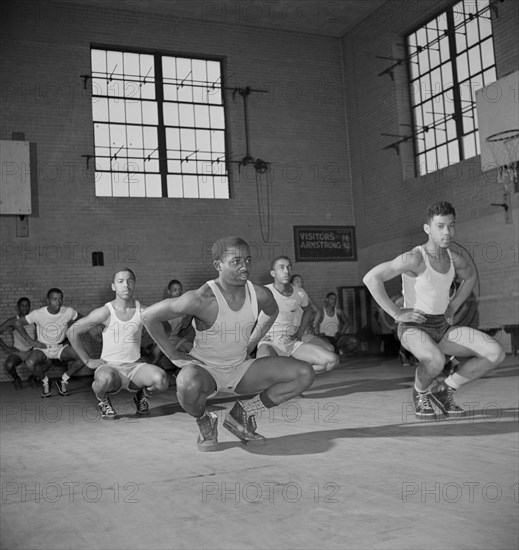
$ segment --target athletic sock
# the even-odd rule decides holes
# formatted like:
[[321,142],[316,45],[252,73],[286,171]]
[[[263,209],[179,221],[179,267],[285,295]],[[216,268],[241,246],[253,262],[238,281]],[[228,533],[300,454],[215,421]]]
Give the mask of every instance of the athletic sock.
[[70,378],[70,376],[66,373],[65,372],[62,376],[62,381],[66,383]]
[[248,400],[239,400],[239,402],[247,413],[252,414],[258,411],[265,409],[269,409],[277,405],[266,394],[266,390],[263,392]]
[[46,376],[42,379],[42,383],[48,383],[49,381],[49,379],[47,375],[44,375]]
[[204,410],[203,414],[199,417],[195,417],[197,423],[200,424],[200,422],[205,418],[203,417],[209,416],[207,410]]
[[415,391],[420,394],[427,394],[429,390],[428,391],[428,387],[426,390],[419,390],[416,385],[415,383],[414,387]]
[[451,389],[456,390],[460,388],[462,386],[470,382],[470,379],[466,378],[462,376],[458,373],[457,372],[450,375],[450,376],[445,379],[445,382]]

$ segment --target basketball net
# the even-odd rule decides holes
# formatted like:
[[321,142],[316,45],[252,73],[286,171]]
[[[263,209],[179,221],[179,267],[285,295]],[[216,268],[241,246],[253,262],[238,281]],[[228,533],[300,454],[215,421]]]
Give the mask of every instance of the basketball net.
[[498,182],[504,185],[505,192],[519,192],[518,182],[519,136],[519,130],[507,130],[492,135],[486,138],[487,143],[491,151],[497,166],[497,172]]

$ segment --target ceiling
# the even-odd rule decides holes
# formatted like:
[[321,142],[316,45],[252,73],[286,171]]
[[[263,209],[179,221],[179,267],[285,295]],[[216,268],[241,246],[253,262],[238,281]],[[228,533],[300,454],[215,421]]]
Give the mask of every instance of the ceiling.
[[[102,6],[122,10],[127,9],[134,12],[193,19],[240,26],[251,26],[261,28],[311,33],[331,37],[341,37],[388,0],[103,0]],[[60,0],[68,3],[93,4],[99,5],[99,0]]]

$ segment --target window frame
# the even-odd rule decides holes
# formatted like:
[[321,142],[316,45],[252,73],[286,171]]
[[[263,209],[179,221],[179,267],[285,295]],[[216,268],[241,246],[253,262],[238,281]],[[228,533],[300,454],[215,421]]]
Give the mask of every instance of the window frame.
[[[215,200],[232,198],[231,189],[231,174],[229,156],[228,104],[225,89],[226,60],[225,56],[195,54],[143,48],[131,48],[99,43],[90,43],[92,137],[94,145],[95,177],[95,198],[138,198],[187,199],[191,198]],[[149,124],[142,120],[136,123],[129,119],[125,108],[123,121],[117,122],[110,121],[109,111],[104,120],[97,119],[94,104],[97,99],[115,99],[121,101],[125,107],[127,98],[125,89],[112,96],[107,89],[105,95],[95,92],[94,81],[101,79],[108,80],[108,72],[103,73],[104,77],[96,76],[100,73],[94,68],[93,55],[94,50],[102,51],[106,57],[110,51],[121,55],[130,54],[152,57],[154,92],[153,98],[134,97],[141,105],[141,115],[143,102],[151,101],[156,109],[156,124]],[[218,151],[211,149],[205,158],[197,158],[198,149],[187,155],[172,156],[167,137],[168,129],[177,128],[179,133],[184,126],[179,121],[177,126],[165,123],[165,105],[182,104],[194,106],[201,105],[212,106],[221,108],[221,127],[211,126],[210,118],[206,127],[192,123],[193,136],[199,131],[206,132],[221,131],[224,151],[216,157]],[[215,103],[200,103],[194,98],[189,102],[165,99],[165,89],[168,83],[163,74],[163,66],[165,58],[184,59],[190,61],[215,62],[219,64],[219,77],[214,82],[202,81],[199,87],[194,81],[188,88],[205,87],[209,90],[217,82],[216,88],[220,91],[220,101]],[[96,142],[96,127],[100,125],[121,125],[127,134],[128,127],[146,128],[151,126],[156,132],[156,154],[151,157],[146,153],[146,145],[143,138],[142,146],[136,148],[142,151],[141,156],[131,157],[128,140],[123,144],[125,155],[120,157],[126,159],[126,169],[116,170],[112,169],[113,155],[111,142],[105,143]],[[118,175],[128,178],[128,193],[114,194],[113,178]],[[144,194],[132,194],[130,175],[142,174],[144,185]],[[99,174],[110,174],[110,193],[99,193],[98,186]],[[148,194],[145,183],[149,173],[160,178],[160,194],[155,182],[155,193]],[[169,182],[177,175],[181,180],[182,193],[171,194]],[[142,75],[133,75],[123,72],[116,75],[122,82],[131,81],[133,76],[142,87]],[[201,183],[206,179],[211,179],[213,192],[211,197],[206,193],[201,193]],[[184,184],[188,177],[196,178],[196,189],[192,189],[192,193],[186,194]],[[158,161],[158,170],[147,172],[144,165],[149,160]],[[139,170],[131,169],[129,162],[136,157],[143,167]],[[196,165],[196,170],[192,172],[184,171],[182,167],[188,163],[191,157],[192,166]],[[105,164],[109,164],[109,169],[99,167],[98,159],[104,159]],[[170,166],[173,161],[180,167],[179,171],[170,171]],[[200,166],[210,166],[211,172],[201,172]],[[108,149],[108,153],[102,156],[97,153],[103,148]],[[220,179],[219,191],[215,192],[216,179]],[[212,168],[216,162],[218,174],[213,173]]]
[[[405,41],[412,130],[413,155],[415,176],[424,176],[471,158],[480,154],[478,124],[475,97],[476,90],[497,80],[497,67],[495,53],[495,36],[491,14],[491,0],[484,6],[479,7],[473,0],[458,0],[406,33]],[[479,70],[472,71],[467,59],[467,76],[460,81],[459,69],[460,57],[477,48],[479,52]],[[477,28],[477,40],[468,46],[466,33],[465,36],[465,48],[458,49],[457,33],[468,32],[468,24],[475,24]],[[417,35],[421,30],[427,38],[429,27],[433,22],[436,27],[437,38],[427,40],[425,45],[419,44]],[[491,40],[492,52],[492,64],[483,68],[484,54],[482,46],[487,40]],[[431,75],[437,70],[440,77],[440,93],[434,93]],[[489,18],[490,34],[484,34],[481,29],[480,18]],[[436,64],[432,63],[430,54],[431,46],[437,46],[439,60]],[[448,57],[443,61],[440,43],[444,38],[448,46]],[[441,102],[442,116],[436,119],[434,106],[438,97]],[[446,89],[443,80],[444,72],[450,72],[451,86]],[[432,122],[427,118],[428,112],[424,112],[424,107],[428,102],[432,110]],[[427,67],[419,64],[419,58],[424,52],[427,56]],[[422,94],[422,83],[428,80],[430,85],[429,96],[426,89]],[[438,23],[443,17],[446,21],[446,30],[441,29]],[[468,117],[467,113],[470,113],[472,128],[467,131],[469,124],[463,120]],[[459,12],[454,12],[462,4],[463,12],[461,21]],[[446,160],[442,162],[438,153],[442,150]],[[445,139],[438,139],[438,132],[444,132]],[[473,86],[476,79],[481,79],[477,89]],[[468,94],[463,91],[464,84],[469,86]],[[468,95],[470,104],[467,108],[464,104]],[[494,72],[492,79],[486,80],[490,72]],[[448,137],[454,126],[454,138]],[[452,106],[447,105],[450,94]],[[418,64],[418,68],[414,71],[413,63]],[[475,7],[474,11],[467,10],[467,7]],[[430,161],[428,155],[435,158],[434,162]],[[472,149],[467,148],[471,139]],[[432,146],[427,143],[433,142]]]

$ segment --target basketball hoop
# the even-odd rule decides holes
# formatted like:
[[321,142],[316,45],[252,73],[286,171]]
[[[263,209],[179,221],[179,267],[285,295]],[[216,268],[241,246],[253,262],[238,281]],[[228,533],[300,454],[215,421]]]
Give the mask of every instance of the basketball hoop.
[[503,183],[506,192],[513,190],[519,192],[518,183],[519,145],[519,130],[506,130],[487,137],[486,141],[491,151],[497,166],[498,183]]

